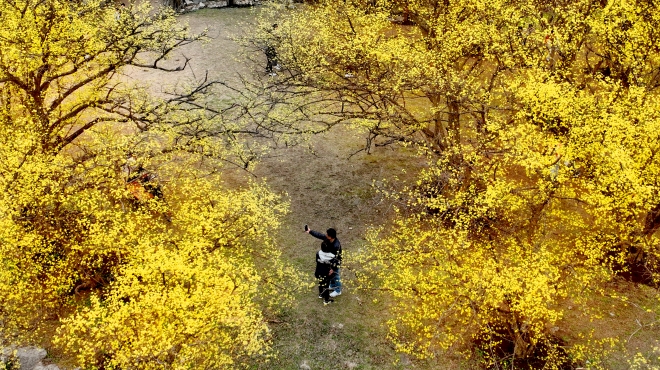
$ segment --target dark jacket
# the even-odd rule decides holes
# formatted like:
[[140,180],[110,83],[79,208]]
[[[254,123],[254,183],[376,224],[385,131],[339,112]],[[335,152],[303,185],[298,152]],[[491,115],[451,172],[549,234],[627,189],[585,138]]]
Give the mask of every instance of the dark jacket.
[[341,264],[342,258],[342,249],[339,239],[335,238],[334,242],[330,242],[327,238],[326,234],[313,230],[309,230],[309,234],[319,239],[323,240],[321,247],[321,251],[327,251],[332,253],[336,255],[334,263],[338,268]]

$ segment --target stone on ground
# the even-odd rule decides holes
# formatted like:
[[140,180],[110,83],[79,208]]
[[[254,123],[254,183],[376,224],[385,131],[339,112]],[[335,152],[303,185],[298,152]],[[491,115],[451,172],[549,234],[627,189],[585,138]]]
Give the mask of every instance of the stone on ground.
[[31,346],[25,347],[7,347],[2,349],[2,353],[0,356],[0,362],[6,364],[7,362],[18,363],[20,370],[34,370],[37,365],[40,364],[41,360],[46,357],[47,353],[45,349]]

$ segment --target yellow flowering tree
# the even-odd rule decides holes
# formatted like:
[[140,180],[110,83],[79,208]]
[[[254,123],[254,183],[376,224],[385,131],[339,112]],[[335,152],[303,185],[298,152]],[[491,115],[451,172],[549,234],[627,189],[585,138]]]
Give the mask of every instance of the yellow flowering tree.
[[642,1],[605,2],[601,1],[542,2],[530,1],[410,1],[404,3],[385,1],[322,2],[293,11],[284,10],[274,38],[287,73],[271,82],[278,91],[306,91],[307,117],[333,118],[328,122],[348,122],[368,131],[368,146],[398,142],[423,148],[429,167],[420,174],[417,182],[394,196],[402,201],[394,224],[370,235],[371,247],[362,258],[367,278],[363,284],[394,295],[389,331],[399,350],[430,357],[442,348],[478,345],[486,363],[505,360],[520,365],[537,357],[556,367],[566,360],[549,330],[561,321],[566,300],[582,305],[616,273],[639,273],[640,266],[647,270],[646,283],[657,282],[659,181],[657,152],[658,148],[660,52],[658,46],[659,13],[653,4]]
[[270,239],[288,205],[262,184],[253,184],[241,190],[224,189],[217,168],[227,161],[246,166],[255,156],[241,143],[241,135],[255,133],[226,119],[222,112],[207,107],[212,82],[203,80],[165,96],[154,96],[127,77],[130,66],[175,72],[184,68],[187,62],[174,67],[167,58],[175,48],[205,36],[189,34],[169,10],[133,5],[118,8],[101,1],[2,1],[0,40],[0,251],[0,313],[2,341],[13,343],[32,343],[54,346],[85,368],[236,368],[249,357],[268,358],[269,334],[264,315],[291,301],[286,291],[275,293],[280,283],[297,275],[281,260],[279,250]]

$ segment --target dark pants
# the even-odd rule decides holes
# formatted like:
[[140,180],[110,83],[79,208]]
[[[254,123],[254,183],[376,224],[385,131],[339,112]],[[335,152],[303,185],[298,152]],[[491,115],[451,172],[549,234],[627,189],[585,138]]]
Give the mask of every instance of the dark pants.
[[267,64],[266,68],[267,72],[273,72],[273,67],[278,64],[277,63],[277,54],[274,48],[270,46],[268,46],[265,52],[267,60]]
[[329,288],[330,283],[334,277],[335,274],[334,274],[323,277],[317,279],[319,279],[319,294],[326,302],[330,299],[329,295],[331,290]]
[[269,58],[268,57],[267,62],[266,71],[269,72],[273,72],[273,68],[277,63],[273,60]]

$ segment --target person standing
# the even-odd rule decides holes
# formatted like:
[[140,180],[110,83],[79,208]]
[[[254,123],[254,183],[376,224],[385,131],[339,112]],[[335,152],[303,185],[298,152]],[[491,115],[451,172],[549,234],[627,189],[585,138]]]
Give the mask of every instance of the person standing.
[[265,55],[267,60],[266,71],[270,76],[277,76],[273,69],[279,70],[279,65],[277,61],[277,52],[274,43],[278,41],[278,37],[274,33],[278,26],[277,24],[272,24],[272,30],[267,32],[270,34],[271,38],[268,40],[264,50]]
[[319,298],[324,299],[324,305],[327,305],[335,301],[330,298],[330,283],[333,279],[336,273],[334,269],[335,254],[331,252],[330,244],[324,241],[321,246],[321,250],[316,252],[316,263],[315,276],[319,282]]
[[554,56],[555,53],[557,49],[555,45],[555,39],[554,30],[551,30],[550,33],[546,34],[545,38],[544,39],[544,44],[547,50],[547,55],[545,60],[549,62],[553,60]]
[[311,229],[305,224],[305,231],[316,238],[323,240],[322,245],[322,251],[324,247],[323,243],[326,243],[329,252],[335,255],[332,265],[334,265],[334,275],[330,282],[329,287],[332,291],[329,296],[333,298],[341,295],[342,287],[340,275],[340,267],[342,259],[342,249],[340,241],[337,239],[336,230],[332,228],[327,229],[325,234]]
[[266,72],[271,76],[276,76],[276,74],[273,70],[273,68],[277,66],[277,54],[275,49],[272,45],[268,45],[265,50],[265,54],[267,59]]

